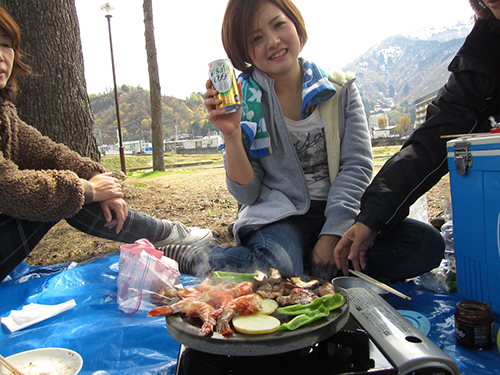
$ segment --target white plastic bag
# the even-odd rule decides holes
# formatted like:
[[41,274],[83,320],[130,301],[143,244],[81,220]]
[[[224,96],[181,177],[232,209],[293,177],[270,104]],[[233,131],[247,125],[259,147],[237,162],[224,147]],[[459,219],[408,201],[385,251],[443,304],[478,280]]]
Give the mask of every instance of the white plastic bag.
[[127,313],[135,313],[142,310],[148,311],[157,306],[159,301],[163,300],[165,295],[165,291],[182,288],[180,281],[180,275],[177,262],[172,259],[165,257],[161,251],[156,250],[152,244],[146,239],[141,239],[132,244],[122,245],[120,249],[119,274],[117,279],[118,289],[118,293],[117,298],[120,309]]
[[424,194],[411,206],[410,205],[410,210],[409,217],[420,221],[425,223],[429,223],[428,217],[427,196],[428,195]]
[[426,273],[415,278],[415,283],[431,291],[438,293],[456,293],[457,289],[455,256],[454,249],[454,243],[453,222],[451,202],[446,198],[442,198],[443,214],[445,222],[441,227],[441,231],[445,242],[445,256],[438,267]]

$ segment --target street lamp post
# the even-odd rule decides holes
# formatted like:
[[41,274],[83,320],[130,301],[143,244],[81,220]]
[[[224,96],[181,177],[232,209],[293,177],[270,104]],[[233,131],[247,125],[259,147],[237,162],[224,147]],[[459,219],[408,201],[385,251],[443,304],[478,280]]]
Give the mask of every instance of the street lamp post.
[[110,46],[111,58],[113,76],[114,90],[115,101],[118,131],[119,151],[120,155],[121,169],[123,173],[126,173],[126,168],[122,135],[119,108],[117,89],[116,80],[114,60],[112,41],[111,27],[111,23],[110,21],[112,16],[109,12],[114,9],[109,3],[105,3],[100,9],[107,11],[106,17],[108,21],[108,26]]

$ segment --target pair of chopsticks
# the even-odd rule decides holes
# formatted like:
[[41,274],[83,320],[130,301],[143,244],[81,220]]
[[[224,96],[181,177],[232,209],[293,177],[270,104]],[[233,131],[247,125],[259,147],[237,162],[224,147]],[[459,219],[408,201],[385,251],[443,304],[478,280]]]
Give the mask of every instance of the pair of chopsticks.
[[383,283],[364,274],[358,271],[349,269],[349,272],[370,283],[395,295],[408,300],[412,300],[412,298]]
[[440,138],[443,139],[451,138],[470,137],[475,137],[487,135],[488,135],[492,134],[488,132],[489,133],[475,133],[459,134],[441,135]]
[[16,375],[22,375],[24,374],[20,371],[12,364],[5,358],[1,355],[0,356],[0,362],[11,374]]

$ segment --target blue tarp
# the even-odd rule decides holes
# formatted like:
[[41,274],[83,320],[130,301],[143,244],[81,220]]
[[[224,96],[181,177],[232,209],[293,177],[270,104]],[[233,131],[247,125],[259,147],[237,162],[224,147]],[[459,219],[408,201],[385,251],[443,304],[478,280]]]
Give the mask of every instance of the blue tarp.
[[[175,374],[179,344],[170,337],[166,329],[164,317],[146,318],[146,312],[127,314],[119,309],[116,298],[119,254],[114,254],[76,265],[68,263],[47,267],[34,267],[21,270],[23,276],[0,284],[0,316],[5,317],[12,310],[18,310],[30,303],[53,305],[75,299],[77,306],[59,315],[11,334],[3,325],[0,334],[0,354],[6,356],[27,350],[46,347],[60,347],[74,350],[81,354],[84,362],[81,375],[103,375],[107,374],[136,375],[149,374],[160,375]],[[434,294],[412,283],[392,285],[413,298],[412,302],[392,295],[387,295],[387,301],[397,309],[417,311],[428,318],[431,326],[429,337],[452,358],[456,361],[463,375],[500,375],[500,355],[496,348],[484,351],[470,350],[456,345],[454,333],[454,308],[460,298],[455,294]],[[181,281],[185,286],[197,283],[198,279],[182,274]],[[495,333],[498,329],[500,319],[496,316]]]

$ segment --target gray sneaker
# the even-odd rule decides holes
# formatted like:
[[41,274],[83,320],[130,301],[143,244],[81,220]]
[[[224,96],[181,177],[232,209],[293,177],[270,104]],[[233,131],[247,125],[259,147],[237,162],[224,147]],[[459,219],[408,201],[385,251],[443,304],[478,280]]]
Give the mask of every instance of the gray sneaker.
[[153,243],[156,248],[168,245],[190,245],[203,246],[209,243],[212,239],[212,234],[211,230],[207,229],[203,229],[196,227],[188,227],[183,224],[179,222],[174,222],[168,221],[171,228],[171,232],[169,236],[163,240]]

